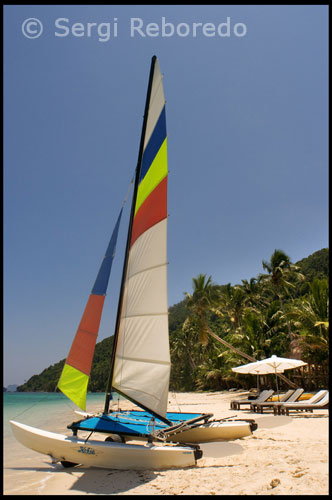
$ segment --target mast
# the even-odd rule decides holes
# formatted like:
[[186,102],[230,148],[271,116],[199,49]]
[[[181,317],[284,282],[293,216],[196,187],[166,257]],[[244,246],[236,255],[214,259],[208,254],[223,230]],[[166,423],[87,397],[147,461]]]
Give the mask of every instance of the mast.
[[142,162],[146,129],[151,93],[154,70],[156,60],[156,56],[154,55],[151,61],[150,71],[144,115],[139,149],[138,158],[136,169],[135,180],[130,217],[124,261],[121,284],[118,306],[117,313],[115,330],[113,340],[109,379],[106,390],[106,396],[105,400],[104,413],[108,413],[111,394],[116,350],[118,339],[121,313],[123,302],[125,282],[127,272],[130,244],[132,233],[132,229],[135,212],[135,206]]

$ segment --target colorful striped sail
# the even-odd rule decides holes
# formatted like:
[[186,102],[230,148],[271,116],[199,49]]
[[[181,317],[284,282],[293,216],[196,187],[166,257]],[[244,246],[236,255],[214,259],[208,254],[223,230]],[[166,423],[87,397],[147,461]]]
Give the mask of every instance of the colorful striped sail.
[[124,285],[123,297],[114,362],[112,385],[113,389],[142,407],[158,415],[166,417],[170,369],[169,339],[168,330],[167,271],[167,141],[165,107],[165,102],[162,77],[157,59],[153,57],[147,106],[147,116],[143,141],[143,153],[139,167],[138,185],[136,193],[134,213],[128,258],[128,262]]
[[101,265],[76,334],[57,386],[61,391],[79,407],[84,410],[86,409],[86,396],[94,351],[99,329],[100,322],[108,284],[113,260],[115,252],[118,233],[123,207],[119,215],[105,255]]

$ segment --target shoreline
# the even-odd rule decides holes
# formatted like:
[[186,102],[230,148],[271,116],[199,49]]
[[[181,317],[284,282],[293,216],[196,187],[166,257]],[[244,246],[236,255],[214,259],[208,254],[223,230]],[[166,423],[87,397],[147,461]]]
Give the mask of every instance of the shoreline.
[[[5,444],[4,495],[55,495],[110,494],[149,495],[153,494],[166,495],[176,494],[235,495],[261,494],[328,495],[328,410],[320,410],[313,413],[298,414],[293,412],[288,424],[270,428],[259,428],[250,436],[229,443],[241,444],[242,453],[220,458],[201,458],[195,467],[157,471],[149,470],[123,470],[90,468],[81,466],[64,470],[61,464],[52,464],[49,458],[26,448],[19,444],[9,449]],[[239,398],[240,392],[221,391],[210,393],[169,393],[169,411],[179,411],[213,413],[215,418],[227,417],[250,418],[258,421],[264,418],[266,422],[275,422],[272,413],[256,414],[246,410],[236,411],[230,409],[230,400]],[[48,426],[48,430],[71,434],[66,427],[70,420],[75,420],[72,412],[57,420],[53,429]],[[88,407],[87,411],[91,413],[102,410],[94,404]],[[133,408],[131,403],[121,401],[121,408]],[[113,402],[114,409],[118,402]]]

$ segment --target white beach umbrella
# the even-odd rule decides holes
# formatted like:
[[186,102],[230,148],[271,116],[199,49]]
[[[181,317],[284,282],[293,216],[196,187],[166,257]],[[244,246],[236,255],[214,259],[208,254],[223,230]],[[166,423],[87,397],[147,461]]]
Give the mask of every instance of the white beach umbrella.
[[277,373],[283,373],[285,370],[297,368],[301,366],[307,365],[307,363],[300,360],[295,359],[278,357],[273,354],[271,357],[234,368],[231,370],[237,373],[250,374],[257,374],[257,376],[261,374],[266,374],[275,373],[276,379],[278,399],[279,401],[279,394],[277,377]]
[[275,371],[272,367],[266,366],[265,367],[259,364],[261,362],[253,362],[234,368],[232,368],[232,371],[239,373],[248,374],[252,374],[257,375],[257,389],[259,392],[259,375],[266,374],[275,373]]

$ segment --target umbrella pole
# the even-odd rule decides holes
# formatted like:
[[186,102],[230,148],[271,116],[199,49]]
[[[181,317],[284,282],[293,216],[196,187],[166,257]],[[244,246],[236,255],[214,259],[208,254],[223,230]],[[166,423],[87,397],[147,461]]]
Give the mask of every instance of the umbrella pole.
[[257,388],[259,394],[259,374],[257,374]]
[[278,401],[279,403],[279,396],[278,381],[277,372],[275,368],[276,383],[277,391]]

